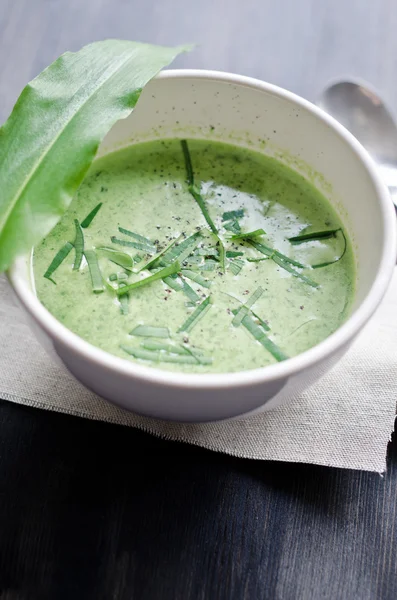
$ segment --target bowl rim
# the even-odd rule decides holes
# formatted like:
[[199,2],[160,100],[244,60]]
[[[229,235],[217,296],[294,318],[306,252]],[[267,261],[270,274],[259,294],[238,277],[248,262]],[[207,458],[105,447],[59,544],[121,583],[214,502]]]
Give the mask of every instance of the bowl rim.
[[320,343],[300,354],[282,362],[246,371],[198,374],[168,371],[146,366],[118,357],[96,347],[84,340],[61,324],[42,304],[30,288],[21,273],[21,267],[27,256],[18,258],[11,266],[7,274],[10,282],[20,302],[40,326],[56,343],[65,345],[76,354],[107,371],[154,385],[178,388],[202,390],[236,388],[267,383],[286,378],[315,365],[347,345],[358,333],[375,311],[384,296],[393,273],[397,248],[394,208],[386,186],[381,179],[373,160],[353,135],[331,116],[310,102],[291,92],[272,84],[253,78],[221,71],[194,69],[175,69],[161,72],[155,79],[190,79],[222,82],[255,89],[288,101],[309,112],[334,130],[337,135],[349,146],[364,166],[370,177],[378,198],[384,232],[383,245],[379,268],[370,290],[359,307],[340,328]]

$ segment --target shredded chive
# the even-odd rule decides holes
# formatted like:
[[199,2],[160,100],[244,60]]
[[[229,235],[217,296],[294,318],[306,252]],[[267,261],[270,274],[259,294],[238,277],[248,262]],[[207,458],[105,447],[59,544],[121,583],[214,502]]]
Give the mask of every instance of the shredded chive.
[[111,273],[113,274],[109,275],[109,281],[116,281],[118,277],[116,273]]
[[74,221],[76,232],[74,244],[75,250],[75,259],[73,267],[73,270],[77,270],[80,268],[84,252],[84,237],[83,232],[79,223],[77,219],[74,219]]
[[226,258],[234,258],[245,255],[243,254],[245,253],[238,251],[226,251]]
[[218,263],[212,260],[206,260],[204,264],[199,267],[200,270],[203,271],[214,271]]
[[189,332],[205,314],[211,306],[211,298],[209,295],[194,311],[183,324],[178,330],[178,332],[183,332],[181,331]]
[[163,282],[169,287],[175,291],[182,291],[183,289],[183,284],[176,274],[163,278]]
[[262,296],[264,292],[263,288],[259,287],[257,289],[246,301],[237,311],[232,321],[232,326],[236,327],[240,325],[244,317],[248,313],[251,308],[258,300]]
[[160,259],[159,266],[166,266],[173,262],[177,260],[181,263],[190,255],[197,246],[200,240],[201,236],[201,232],[199,231],[180,242],[181,243],[176,242],[173,247],[166,251],[164,255]]
[[259,262],[265,261],[270,259],[270,256],[266,256],[264,257],[256,258],[248,257],[247,260],[249,262],[254,262],[252,263]]
[[210,216],[204,200],[201,195],[199,187],[196,186],[194,180],[194,176],[189,148],[186,140],[181,140],[181,145],[183,153],[185,164],[187,178],[188,188],[189,191],[199,206],[204,217],[206,221],[213,233],[217,234],[217,229]]
[[173,240],[158,253],[154,256],[147,262],[141,266],[140,267],[137,272],[144,270],[150,269],[158,265],[155,263],[160,264],[160,260],[159,259],[167,253],[177,242],[180,238],[178,237]]
[[122,350],[138,359],[154,362],[163,362],[183,364],[212,364],[212,359],[204,357],[201,357],[200,363],[194,355],[180,355],[172,354],[162,351],[151,351],[140,348],[134,348],[121,345]]
[[261,228],[250,232],[244,232],[234,235],[230,238],[231,240],[250,239],[265,235],[265,231]]
[[169,342],[164,342],[160,340],[152,339],[149,338],[142,341],[141,346],[147,350],[156,351],[162,350],[171,353],[183,355],[189,354],[187,350],[181,345],[175,345]]
[[198,273],[195,272],[188,269],[181,269],[181,274],[185,277],[195,282],[199,285],[203,287],[209,288],[211,285],[211,281],[209,281],[203,277]]
[[127,247],[136,248],[134,249],[140,250],[146,253],[147,254],[152,254],[156,252],[156,248],[153,246],[148,246],[143,244],[139,242],[132,242],[125,240],[120,239],[115,236],[111,236],[111,242],[115,244]]
[[205,365],[212,364],[212,359],[204,356],[202,352],[194,350],[185,346],[186,351],[192,356],[194,357],[199,364]]
[[225,249],[224,245],[222,241],[218,235],[214,233],[215,237],[217,240],[217,248],[219,252],[219,258],[221,271],[224,273],[225,271]]
[[98,252],[105,255],[110,261],[117,265],[127,269],[132,269],[134,262],[131,256],[123,252],[116,250],[112,248],[104,247],[99,247],[95,250]]
[[313,232],[299,235],[294,237],[288,238],[289,242],[294,245],[310,241],[333,238],[337,236],[335,235],[342,229],[338,228],[338,229],[323,231]]
[[236,220],[228,222],[227,222],[223,225],[224,229],[231,232],[232,233],[237,235],[238,234],[241,232],[241,228],[239,222]]
[[231,220],[242,218],[244,215],[244,209],[237,209],[239,210],[235,210],[224,212],[222,216],[222,221],[226,221]]
[[105,288],[107,290],[113,295],[117,294],[116,293],[116,289],[102,274],[102,281],[103,285]]
[[200,248],[196,251],[198,255],[206,257],[217,258],[219,257],[219,251],[215,248]]
[[294,269],[287,263],[282,259],[276,255],[272,257],[273,261],[281,267],[290,273],[295,277],[300,279],[300,280],[314,288],[318,288],[319,284],[308,277],[300,273]]
[[313,265],[312,266],[313,269],[316,269],[325,267],[335,263],[341,260],[344,256],[346,252],[347,246],[347,241],[344,233],[342,229],[338,230],[340,231],[343,237],[344,241],[344,248],[342,254],[336,259],[335,260],[317,264]]
[[44,274],[44,277],[48,279],[53,283],[56,284],[56,283],[51,277],[55,271],[65,259],[73,248],[73,244],[71,242],[67,242],[62,247],[57,253]]
[[[120,306],[120,310],[121,314],[126,315],[129,313],[129,294],[125,294],[125,295],[120,297],[119,300]],[[119,289],[126,286],[127,284],[123,282],[120,282],[118,288],[119,286]],[[119,278],[120,280],[120,275]]]
[[142,337],[170,338],[170,337],[168,328],[164,327],[160,327],[144,325],[138,325],[130,332],[130,336],[131,335]]
[[251,334],[276,360],[280,362],[289,358],[264,332],[254,321],[249,315],[245,315],[242,321],[242,324]]
[[184,157],[186,172],[188,185],[194,185],[194,175],[191,160],[190,154],[186,140],[181,140],[181,145]]
[[203,215],[212,232],[217,235],[218,231],[209,213],[204,200],[200,192],[200,189],[195,185],[189,185],[188,189],[190,193],[198,204]]
[[261,327],[266,331],[270,331],[270,328],[268,324],[251,309],[251,312],[253,316],[258,322]]
[[138,254],[136,254],[133,258],[134,263],[140,263],[142,260],[142,256]]
[[156,248],[155,244],[149,239],[141,235],[121,227],[118,227],[118,231],[123,234],[133,238],[144,245],[151,247]]
[[248,239],[247,242],[263,254],[273,259],[275,256],[280,258],[286,263],[292,264],[296,267],[302,269],[307,267],[301,263],[290,258],[276,250],[254,240]]
[[99,267],[96,254],[94,250],[85,250],[84,252],[88,265],[90,273],[92,284],[92,288],[94,293],[100,293],[104,291],[103,279]]
[[176,262],[158,271],[150,276],[132,283],[121,289],[117,290],[118,297],[127,293],[131,290],[137,289],[141,287],[149,284],[157,280],[162,279],[168,276],[178,272],[180,270],[180,266],[179,262]]
[[91,223],[100,209],[102,205],[102,201],[101,203],[97,204],[91,212],[85,217],[81,223],[81,227],[84,228],[88,228]]
[[232,272],[235,276],[239,274],[242,269],[244,265],[244,261],[240,259],[234,259],[229,261],[229,267]]
[[191,302],[195,305],[200,301],[200,297],[190,285],[185,281],[183,281],[182,290],[183,292]]

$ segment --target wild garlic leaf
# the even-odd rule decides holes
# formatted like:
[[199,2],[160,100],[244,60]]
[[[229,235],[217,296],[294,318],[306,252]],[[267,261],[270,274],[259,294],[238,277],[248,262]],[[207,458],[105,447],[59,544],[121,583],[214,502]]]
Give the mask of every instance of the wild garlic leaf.
[[143,87],[163,68],[189,47],[168,48],[124,40],[106,40],[87,45],[77,52],[63,54],[24,88],[9,118],[0,130],[0,273],[8,268],[16,257],[26,252],[51,230],[66,210],[92,162],[100,143],[116,121],[127,117],[135,107]]

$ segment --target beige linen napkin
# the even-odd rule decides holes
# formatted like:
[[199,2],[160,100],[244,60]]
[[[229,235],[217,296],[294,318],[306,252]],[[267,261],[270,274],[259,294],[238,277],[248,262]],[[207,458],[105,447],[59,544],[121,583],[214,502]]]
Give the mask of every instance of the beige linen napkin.
[[198,445],[212,450],[252,459],[300,462],[380,472],[385,471],[387,445],[393,428],[397,397],[397,270],[389,291],[380,308],[348,353],[336,367],[304,393],[293,398],[289,405],[240,421],[209,424],[179,424],[163,422],[135,415],[114,406],[87,390],[67,372],[52,362],[32,335],[21,310],[16,307],[6,280],[0,277],[0,398],[25,405],[138,428],[162,437]]

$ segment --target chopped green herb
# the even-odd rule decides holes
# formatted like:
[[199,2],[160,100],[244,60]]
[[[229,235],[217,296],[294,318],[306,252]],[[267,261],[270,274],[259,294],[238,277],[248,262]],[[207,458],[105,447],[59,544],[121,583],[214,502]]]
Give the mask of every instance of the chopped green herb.
[[118,231],[123,234],[133,238],[144,245],[151,247],[156,248],[156,247],[151,240],[141,235],[121,227],[118,227]]
[[204,264],[199,267],[201,271],[214,271],[217,266],[217,262],[213,260],[206,260]]
[[270,256],[265,256],[263,257],[258,257],[260,258],[254,257],[256,258],[248,257],[247,256],[247,261],[250,262],[260,262],[265,261],[270,259]]
[[308,277],[295,270],[291,266],[278,256],[275,255],[271,257],[274,262],[297,278],[314,288],[318,288],[320,285]]
[[209,295],[194,311],[183,324],[178,330],[178,332],[183,332],[181,331],[189,332],[206,313],[210,309],[211,305],[211,298]]
[[289,242],[294,245],[303,243],[309,241],[332,238],[336,237],[336,234],[342,229],[338,228],[338,229],[308,233],[289,238],[288,239]]
[[131,335],[142,337],[170,338],[170,337],[168,328],[164,327],[160,327],[144,325],[138,325],[130,332],[130,336]]
[[[154,362],[163,362],[185,364],[199,364],[197,358],[192,355],[185,355],[171,354],[161,351],[154,351],[144,350],[140,348],[133,348],[121,345],[121,349],[138,359]],[[200,357],[200,364],[212,364],[212,359],[204,357]]]
[[225,271],[225,248],[223,243],[219,236],[216,234],[214,234],[217,240],[217,248],[219,251],[219,258],[221,271],[224,273]]
[[94,250],[85,250],[84,254],[87,261],[91,277],[92,287],[94,293],[100,293],[104,291],[103,279],[99,267],[96,254]]
[[195,272],[188,269],[181,269],[181,274],[185,277],[195,282],[199,285],[208,288],[211,286],[211,281],[209,281],[203,277],[198,273]]
[[164,342],[160,340],[152,339],[149,338],[142,341],[141,346],[147,350],[156,351],[162,350],[171,353],[184,355],[189,354],[187,350],[181,345],[175,345],[169,342]]
[[264,291],[260,286],[246,301],[237,311],[232,321],[232,326],[236,327],[240,325],[244,317],[249,311],[253,305],[257,302],[259,298],[263,295]]
[[194,181],[194,174],[192,166],[190,154],[187,142],[186,140],[181,140],[181,145],[183,153],[185,164],[188,185],[188,189],[190,193],[196,201],[199,206],[204,217],[206,221],[213,233],[217,234],[217,229],[210,216],[204,200],[201,194],[199,187],[197,187]]
[[181,243],[176,242],[171,249],[167,250],[164,255],[160,259],[159,266],[166,266],[173,262],[177,259],[181,264],[190,255],[197,246],[200,240],[201,236],[201,232],[199,231],[180,242]]
[[136,289],[149,284],[157,280],[162,279],[168,276],[178,272],[180,269],[180,263],[176,262],[158,271],[152,275],[143,279],[141,279],[128,285],[117,291],[118,296],[121,296],[127,293],[131,290]]
[[169,287],[175,291],[182,291],[183,289],[183,284],[179,277],[175,274],[170,276],[163,278],[163,282]]
[[117,265],[127,269],[132,269],[133,265],[133,260],[131,256],[127,254],[112,248],[104,247],[98,247],[96,252],[104,255],[112,262]]
[[[126,315],[129,313],[129,294],[125,294],[125,295],[120,297],[119,300],[120,306],[120,310],[121,314]],[[127,284],[123,282],[122,282],[118,285],[119,289],[126,286]],[[119,278],[120,280],[120,275]]]
[[300,269],[307,268],[303,264],[290,258],[276,250],[254,240],[249,239],[246,241],[260,252],[270,258],[277,256],[285,262],[293,265]]
[[193,197],[199,206],[204,217],[211,230],[215,234],[219,233],[209,213],[204,200],[200,192],[200,189],[195,185],[189,185],[188,189],[190,193]]
[[65,259],[68,255],[74,246],[71,242],[67,242],[57,253],[44,274],[44,277],[48,279],[56,285],[56,283],[51,277],[55,271]]
[[73,267],[73,270],[77,270],[80,268],[84,252],[84,237],[83,232],[79,223],[77,219],[74,219],[75,228],[76,232],[74,244],[75,250],[75,259]]
[[231,240],[250,239],[265,235],[265,231],[261,228],[250,232],[244,232],[236,234],[231,237]]
[[240,259],[234,259],[229,261],[229,267],[232,272],[235,276],[239,274],[242,269],[244,265],[244,261]]
[[182,290],[184,294],[188,297],[191,302],[195,305],[200,301],[200,297],[190,285],[185,281],[183,281]]
[[194,185],[194,175],[191,160],[190,154],[186,140],[181,140],[181,145],[184,157],[185,163],[186,172],[188,185]]
[[206,257],[219,258],[219,251],[215,248],[200,248],[195,251],[198,255]]
[[267,322],[262,319],[251,309],[251,312],[253,316],[258,322],[261,327],[266,331],[270,331],[270,328]]
[[[261,327],[254,322],[250,315],[245,315],[242,321],[242,324],[247,330],[276,360],[280,362],[289,358],[267,335],[266,335]],[[232,310],[233,314],[237,314],[238,310]]]
[[125,240],[120,239],[115,236],[112,236],[111,239],[112,243],[123,246],[127,247],[131,247],[144,252],[147,254],[152,254],[156,252],[156,248],[153,246],[148,246],[143,244],[139,242],[132,242]]
[[113,274],[109,275],[109,281],[117,281],[118,276],[117,275],[116,273],[111,273]]
[[94,208],[85,218],[81,223],[81,227],[84,228],[88,228],[91,223],[100,209],[102,205],[102,201],[101,203],[97,204]]
[[242,218],[244,215],[244,209],[239,209],[237,210],[227,211],[223,213],[222,217],[222,221],[226,221],[231,220]]
[[137,272],[150,269],[156,266],[157,261],[169,251],[177,242],[180,238],[181,237],[178,237],[173,240],[158,253],[147,262],[141,266],[140,267]]
[[317,264],[313,265],[312,266],[313,269],[316,269],[325,267],[333,264],[341,260],[344,256],[346,252],[347,246],[347,241],[344,233],[342,229],[339,229],[339,230],[343,237],[344,241],[344,248],[341,255],[337,258],[335,260]]
[[[236,220],[232,220],[234,221],[230,221],[224,224],[224,229],[231,232],[236,235],[240,233],[241,232],[241,228],[239,222]],[[233,239],[234,239],[234,237],[230,238]]]
[[245,255],[243,254],[245,253],[238,251],[232,251],[228,250],[230,251],[226,251],[226,258],[234,258]]

